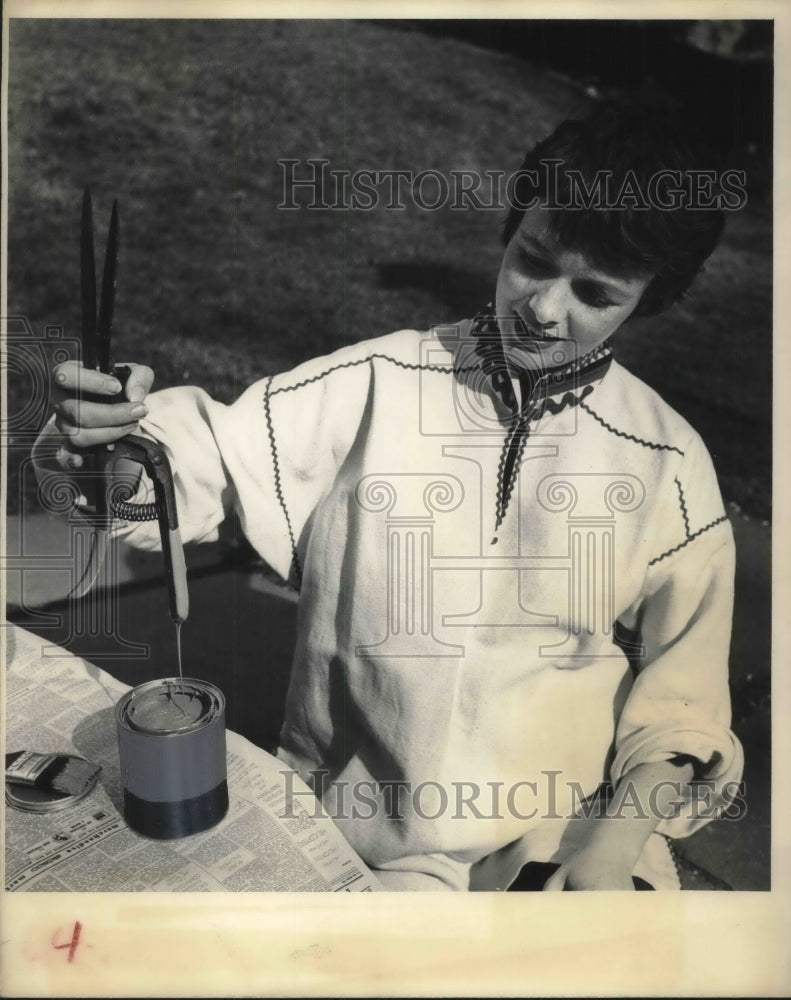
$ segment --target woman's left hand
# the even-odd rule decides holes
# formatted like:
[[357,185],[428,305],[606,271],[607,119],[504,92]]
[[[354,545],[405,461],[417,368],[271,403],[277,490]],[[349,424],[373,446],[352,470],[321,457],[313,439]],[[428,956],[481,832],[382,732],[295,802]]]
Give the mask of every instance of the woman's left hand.
[[549,878],[543,887],[545,891],[634,890],[631,868],[619,856],[592,848],[584,848],[559,867],[557,871]]

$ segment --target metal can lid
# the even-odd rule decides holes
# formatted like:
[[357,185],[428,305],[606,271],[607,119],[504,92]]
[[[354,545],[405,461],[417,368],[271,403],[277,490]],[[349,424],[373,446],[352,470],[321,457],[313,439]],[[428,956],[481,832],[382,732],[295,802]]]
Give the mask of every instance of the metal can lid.
[[68,808],[85,798],[95,787],[98,779],[99,769],[77,794],[66,794],[52,790],[43,789],[7,782],[5,789],[5,801],[7,805],[20,811],[35,813],[46,813],[60,811]]
[[137,732],[159,736],[173,736],[195,731],[208,725],[224,711],[224,698],[219,690],[209,683],[192,679],[166,678],[141,685],[126,694],[117,705],[117,715],[119,722],[127,728]]

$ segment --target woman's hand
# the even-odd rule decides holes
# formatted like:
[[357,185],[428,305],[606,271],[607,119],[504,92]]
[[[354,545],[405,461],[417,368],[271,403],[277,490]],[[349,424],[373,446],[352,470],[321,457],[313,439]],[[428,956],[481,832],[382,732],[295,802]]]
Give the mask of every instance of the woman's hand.
[[634,886],[631,869],[621,856],[611,851],[600,850],[593,847],[586,847],[576,853],[549,878],[543,887],[545,891],[627,890],[634,891]]
[[79,450],[115,441],[136,430],[139,421],[147,412],[144,401],[154,381],[154,372],[146,366],[129,364],[130,373],[123,390],[120,382],[110,375],[82,367],[78,361],[67,361],[57,366],[52,373],[52,395],[55,424],[65,439],[58,458],[59,464],[65,468],[79,468],[82,464],[82,457]]
[[581,890],[634,890],[632,872],[648,839],[661,820],[672,814],[672,808],[683,796],[694,773],[692,761],[680,756],[672,759],[637,765],[622,778],[607,808],[607,816],[596,818],[591,824],[585,845],[579,850],[548,879],[544,891]]

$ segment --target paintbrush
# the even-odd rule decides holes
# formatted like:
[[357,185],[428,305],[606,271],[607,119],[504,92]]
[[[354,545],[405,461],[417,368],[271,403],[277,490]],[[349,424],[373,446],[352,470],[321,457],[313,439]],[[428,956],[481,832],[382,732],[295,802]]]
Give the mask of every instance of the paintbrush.
[[5,777],[9,783],[68,796],[78,796],[94,784],[101,768],[82,758],[71,754],[61,753],[43,753],[28,751],[17,751],[5,755]]

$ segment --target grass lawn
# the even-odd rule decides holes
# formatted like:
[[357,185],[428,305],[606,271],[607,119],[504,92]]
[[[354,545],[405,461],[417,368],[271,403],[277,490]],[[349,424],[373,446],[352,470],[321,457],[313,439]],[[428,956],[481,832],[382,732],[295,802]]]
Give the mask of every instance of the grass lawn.
[[[10,35],[8,313],[27,317],[39,338],[47,326],[61,326],[67,339],[79,336],[79,217],[82,186],[92,184],[99,259],[113,197],[120,201],[122,236],[115,323],[116,359],[150,363],[160,386],[197,382],[222,400],[231,400],[253,379],[345,344],[405,327],[423,327],[469,315],[492,297],[501,251],[499,212],[376,208],[370,211],[278,210],[282,197],[281,158],[325,158],[336,169],[514,170],[525,149],[581,101],[578,89],[552,72],[463,42],[361,22],[40,21],[13,22]],[[754,200],[731,218],[726,238],[690,297],[663,316],[621,335],[618,356],[699,427],[713,454],[726,498],[757,517],[769,517],[771,381],[771,206]],[[28,472],[18,473],[25,449],[10,448],[9,510],[34,490]],[[10,413],[23,406],[30,387],[11,377]]]

